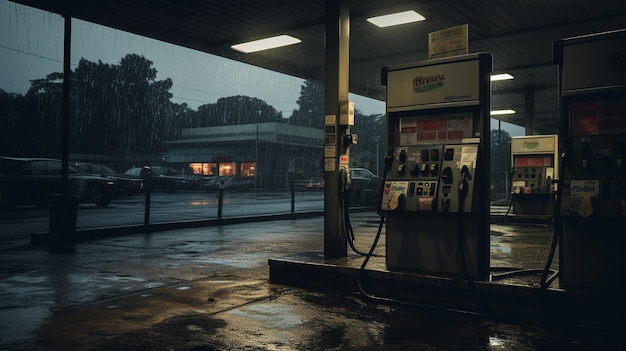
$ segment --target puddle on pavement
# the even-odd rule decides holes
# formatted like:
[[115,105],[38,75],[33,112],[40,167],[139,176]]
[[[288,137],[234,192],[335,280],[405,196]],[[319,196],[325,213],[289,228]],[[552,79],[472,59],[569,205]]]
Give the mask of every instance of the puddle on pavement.
[[28,307],[4,308],[0,310],[0,338],[1,344],[6,345],[16,342],[26,340],[32,337],[31,332],[41,325],[43,320],[50,316],[50,311],[49,306],[43,305],[42,306]]
[[161,282],[154,282],[150,283],[144,284],[145,288],[150,288],[148,289],[160,287],[165,285],[165,283]]
[[148,280],[144,278],[138,278],[126,276],[111,276],[109,277],[104,277],[105,280],[109,280],[119,282],[144,282]]
[[510,246],[496,245],[492,244],[491,247],[491,251],[494,252],[505,253],[509,253],[511,252],[511,248]]
[[255,304],[232,311],[232,313],[237,316],[256,320],[262,322],[264,327],[268,329],[273,329],[277,328],[282,329],[288,329],[303,324],[303,321],[298,314],[294,312],[291,306],[280,304]]
[[257,255],[238,255],[237,258],[228,259],[224,258],[193,258],[192,261],[196,263],[212,264],[216,264],[238,268],[253,268],[267,263],[267,256]]
[[29,275],[21,274],[19,275],[15,275],[11,277],[10,277],[6,280],[9,281],[30,284],[37,284],[44,283],[48,281],[47,277],[41,276],[35,276]]

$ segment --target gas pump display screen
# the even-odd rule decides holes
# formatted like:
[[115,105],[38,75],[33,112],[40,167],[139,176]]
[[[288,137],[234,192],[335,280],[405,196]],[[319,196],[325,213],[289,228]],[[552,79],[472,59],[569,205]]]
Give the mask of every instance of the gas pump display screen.
[[548,156],[514,156],[515,164],[515,168],[530,167],[552,167],[553,165],[552,157]]
[[400,119],[400,145],[406,145],[448,144],[459,143],[465,138],[471,138],[473,129],[472,118],[472,113],[460,113],[445,115],[437,115],[414,117],[404,117]]
[[572,103],[570,108],[571,128],[571,136],[584,135],[597,135],[626,133],[626,99],[615,99],[613,100],[604,100],[584,102]]

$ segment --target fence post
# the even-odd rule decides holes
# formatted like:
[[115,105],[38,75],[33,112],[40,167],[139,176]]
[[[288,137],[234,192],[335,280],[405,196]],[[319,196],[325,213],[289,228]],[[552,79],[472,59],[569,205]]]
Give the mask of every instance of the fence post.
[[223,204],[224,184],[224,180],[220,180],[218,196],[218,209],[217,218],[220,219],[222,218],[222,208]]
[[295,188],[293,179],[292,178],[291,185],[291,214],[294,214],[295,212]]

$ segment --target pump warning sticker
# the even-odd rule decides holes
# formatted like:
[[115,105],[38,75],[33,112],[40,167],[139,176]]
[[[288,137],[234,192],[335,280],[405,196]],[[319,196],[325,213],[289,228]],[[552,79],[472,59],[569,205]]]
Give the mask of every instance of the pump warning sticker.
[[569,212],[573,214],[578,214],[583,217],[587,217],[593,213],[592,199],[597,199],[599,195],[599,180],[572,180],[571,185],[569,208]]
[[395,210],[400,209],[403,205],[403,198],[406,196],[408,188],[408,182],[404,181],[386,181],[384,186],[383,195],[381,201],[381,210]]
[[324,161],[324,171],[328,172],[332,172],[336,170],[336,158],[325,158]]
[[592,196],[597,198],[599,194],[599,180],[572,180],[571,185],[571,197],[580,199],[586,195],[583,194],[588,194]]

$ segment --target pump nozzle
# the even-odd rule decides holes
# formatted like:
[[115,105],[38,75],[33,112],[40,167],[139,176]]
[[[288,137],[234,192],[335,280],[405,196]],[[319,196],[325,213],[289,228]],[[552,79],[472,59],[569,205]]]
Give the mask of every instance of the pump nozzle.
[[394,147],[390,147],[388,150],[387,154],[385,157],[385,168],[388,172],[391,168],[391,166],[393,163],[395,155],[395,149]]
[[459,181],[458,190],[461,199],[465,199],[464,198],[467,193],[468,189],[468,183],[465,178],[464,178]]
[[461,169],[461,175],[463,179],[471,180],[472,178],[469,168],[468,169],[467,165],[463,165]]
[[342,167],[339,173],[339,190],[340,192],[344,192],[348,190],[350,184],[349,175],[346,169]]

